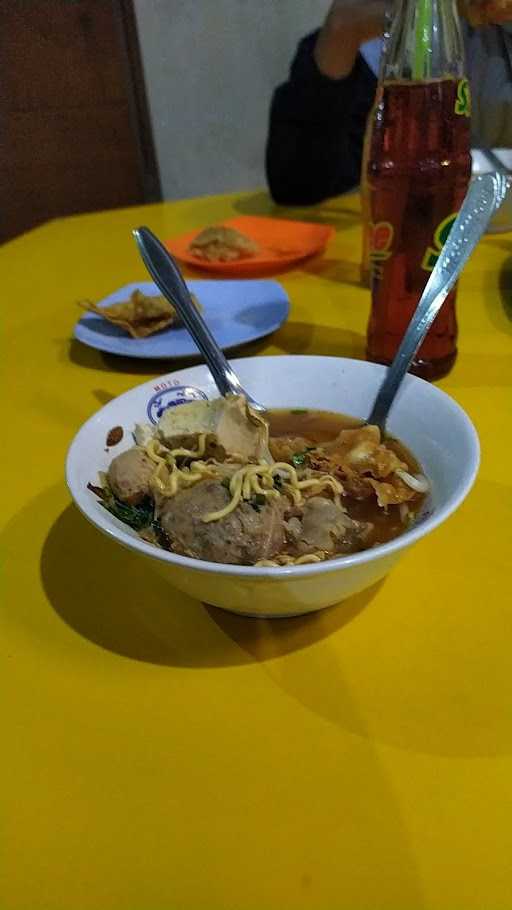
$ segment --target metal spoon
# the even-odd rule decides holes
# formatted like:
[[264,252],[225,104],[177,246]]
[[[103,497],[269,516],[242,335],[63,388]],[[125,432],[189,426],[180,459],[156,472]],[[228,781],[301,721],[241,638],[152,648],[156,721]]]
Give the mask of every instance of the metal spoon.
[[267,409],[252,397],[242,386],[201,315],[193,303],[187,286],[176,262],[170,253],[148,227],[138,227],[133,232],[139,251],[148,271],[164,296],[176,309],[187,329],[203,355],[219,391],[223,397],[229,394],[244,395],[251,406],[261,413]]
[[[447,241],[432,272],[397,353],[379,391],[367,422],[378,425],[383,433],[388,415],[400,386],[417,350],[477,243],[484,232],[491,217],[505,198],[510,182],[502,173],[482,175],[473,181],[451,230]],[[149,272],[162,293],[176,309],[204,357],[221,395],[243,394],[255,410],[265,412],[266,408],[246,392],[218,345],[202,317],[193,304],[187,286],[175,261],[169,252],[146,226],[133,231],[141,256]]]
[[502,173],[481,175],[472,182],[446,242],[427,283],[395,357],[380,388],[367,423],[376,424],[384,432],[387,418],[403,379],[415,355],[446,298],[454,285],[473,250],[486,229],[490,219],[503,201],[512,182]]

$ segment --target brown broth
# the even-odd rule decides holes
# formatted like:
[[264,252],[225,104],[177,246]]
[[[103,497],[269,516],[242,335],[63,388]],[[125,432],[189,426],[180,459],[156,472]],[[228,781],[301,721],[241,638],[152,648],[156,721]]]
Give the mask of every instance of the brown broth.
[[273,409],[268,414],[271,437],[286,436],[303,436],[316,443],[326,442],[335,438],[342,429],[350,429],[359,427],[363,424],[361,420],[341,414],[328,411],[308,409]]
[[[364,421],[343,414],[327,411],[296,408],[298,409],[276,409],[269,412],[270,437],[303,437],[317,444],[333,440],[342,429],[353,429],[363,425]],[[360,500],[347,496],[344,503],[351,518],[360,521],[370,522],[375,526],[367,542],[370,547],[390,541],[405,531],[407,527],[401,522],[399,506],[390,506],[387,511],[379,507],[375,498]],[[423,473],[420,464],[403,443],[393,437],[386,437],[385,442],[407,465],[412,474]],[[416,515],[424,502],[425,496],[419,496],[407,504],[411,512]]]

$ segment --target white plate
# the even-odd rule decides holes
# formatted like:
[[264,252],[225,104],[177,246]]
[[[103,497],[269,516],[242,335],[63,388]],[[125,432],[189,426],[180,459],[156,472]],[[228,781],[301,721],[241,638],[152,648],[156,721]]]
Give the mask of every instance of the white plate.
[[[186,283],[203,307],[203,316],[219,345],[224,350],[231,349],[266,336],[281,326],[288,316],[289,302],[286,292],[279,283],[271,280],[195,280]],[[74,334],[77,339],[86,345],[109,353],[132,357],[161,359],[170,358],[190,358],[199,356],[199,350],[185,328],[169,328],[143,339],[134,339],[121,329],[93,313],[85,313],[75,327]],[[139,289],[146,295],[159,295],[160,291],[153,282],[139,282],[124,286],[98,303],[99,307],[105,307],[128,299],[133,290]]]

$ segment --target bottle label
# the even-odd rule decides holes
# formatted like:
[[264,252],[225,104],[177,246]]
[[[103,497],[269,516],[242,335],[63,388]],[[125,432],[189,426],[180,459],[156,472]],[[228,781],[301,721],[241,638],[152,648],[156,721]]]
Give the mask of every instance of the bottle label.
[[463,116],[470,117],[471,113],[471,94],[468,79],[460,79],[457,85],[457,96],[454,109],[456,114]]
[[394,236],[394,229],[392,223],[385,221],[375,223],[369,225],[370,238],[369,243],[369,256],[372,276],[379,278],[383,276],[383,264],[392,254],[392,244]]
[[431,272],[435,266],[444,245],[447,239],[453,224],[457,216],[457,213],[452,213],[439,224],[434,234],[434,246],[428,247],[424,255],[421,265],[422,269]]

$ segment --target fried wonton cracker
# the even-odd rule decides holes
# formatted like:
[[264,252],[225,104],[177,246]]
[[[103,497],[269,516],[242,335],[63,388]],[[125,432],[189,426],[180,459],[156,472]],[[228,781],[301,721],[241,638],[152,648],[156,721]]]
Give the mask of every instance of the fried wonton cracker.
[[189,248],[190,252],[197,257],[209,261],[218,261],[225,262],[252,257],[259,251],[259,247],[252,239],[235,229],[222,225],[217,225],[204,228],[191,242]]
[[[175,326],[180,324],[179,316],[173,306],[163,296],[147,296],[137,289],[130,295],[129,300],[113,304],[107,307],[100,307],[90,301],[81,301],[79,305],[89,311],[93,312],[129,333],[134,338],[144,338],[170,326]],[[200,310],[200,305],[194,295],[191,295],[195,306]]]

